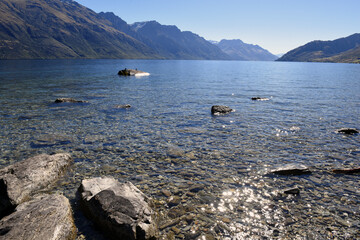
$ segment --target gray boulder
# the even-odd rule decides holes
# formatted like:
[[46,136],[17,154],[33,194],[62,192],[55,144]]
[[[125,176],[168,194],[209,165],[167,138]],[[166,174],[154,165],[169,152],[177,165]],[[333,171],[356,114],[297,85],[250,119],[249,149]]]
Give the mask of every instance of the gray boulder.
[[46,189],[58,179],[58,178],[71,163],[72,161],[70,154],[61,154],[50,155],[44,154],[35,156],[8,166],[0,170],[0,218],[12,212],[15,208],[18,205],[29,199],[31,195],[42,189]]
[[234,111],[234,110],[227,106],[219,105],[213,105],[211,109],[211,113],[215,115],[226,114]]
[[55,240],[66,240],[75,239],[76,235],[76,229],[72,215],[71,207],[69,201],[66,197],[57,194],[51,195],[44,194],[36,196],[33,200],[23,203],[16,207],[15,212],[7,216],[0,220],[0,240],[24,240],[33,239],[46,240],[50,239]]
[[113,178],[106,177],[104,178],[95,178],[83,180],[78,192],[80,199],[80,203],[85,215],[90,219],[108,235],[111,239],[125,239],[129,240],[140,239],[157,239],[158,234],[157,225],[155,221],[154,211],[149,207],[150,201],[138,188],[136,188],[131,182],[121,183]]

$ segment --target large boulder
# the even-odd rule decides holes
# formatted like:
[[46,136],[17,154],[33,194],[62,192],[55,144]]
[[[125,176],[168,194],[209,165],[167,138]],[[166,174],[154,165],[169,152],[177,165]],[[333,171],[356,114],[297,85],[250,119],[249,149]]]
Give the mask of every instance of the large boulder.
[[212,114],[217,115],[226,114],[234,111],[234,110],[227,106],[219,105],[214,105],[213,107],[212,105],[211,112]]
[[51,195],[45,194],[36,196],[33,200],[23,203],[16,207],[15,212],[7,216],[0,220],[0,240],[21,240],[36,239],[43,240],[47,239],[58,240],[66,240],[75,239],[76,235],[76,228],[74,224],[71,207],[69,201],[66,197],[57,194]]
[[35,156],[8,166],[0,170],[0,218],[12,212],[16,206],[23,202],[28,200],[30,196],[40,190],[48,188],[51,184],[55,182],[58,178],[71,163],[72,162],[71,155],[63,153],[53,155],[43,154]]
[[141,239],[157,239],[158,234],[157,225],[155,221],[154,211],[149,207],[150,201],[138,188],[136,188],[131,182],[121,183],[113,178],[106,177],[104,178],[95,178],[83,180],[79,189],[78,194],[80,198],[80,203],[85,215],[90,219],[108,235],[111,239],[125,239],[130,240]]

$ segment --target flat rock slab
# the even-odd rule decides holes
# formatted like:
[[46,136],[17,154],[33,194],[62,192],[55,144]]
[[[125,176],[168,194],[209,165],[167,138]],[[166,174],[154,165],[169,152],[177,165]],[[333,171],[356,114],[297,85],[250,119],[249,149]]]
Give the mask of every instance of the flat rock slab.
[[288,164],[272,170],[271,169],[271,173],[272,173],[280,175],[297,175],[310,174],[311,172],[308,167],[300,164]]
[[147,72],[131,69],[123,69],[118,72],[118,75],[123,76],[148,76],[151,75]]
[[213,115],[217,115],[226,114],[234,111],[234,110],[227,106],[219,105],[214,105],[213,107],[212,105],[211,112]]
[[77,100],[72,98],[57,98],[55,101],[55,103],[88,103],[88,101],[81,100]]
[[351,174],[360,173],[360,168],[349,168],[347,169],[333,169],[332,171],[337,174]]
[[70,155],[65,153],[57,154],[51,155],[43,154],[35,156],[0,169],[0,218],[12,212],[16,206],[23,202],[28,200],[33,194],[42,189],[46,189],[58,179],[63,173],[68,166],[72,163],[72,159]]
[[76,235],[76,228],[74,224],[71,207],[69,201],[66,197],[57,194],[50,195],[45,194],[36,196],[35,198],[27,202],[21,204],[14,210],[16,211],[0,220],[0,240],[23,240],[34,239],[45,240],[49,239],[56,240],[66,240],[75,239]]
[[78,192],[80,196],[80,203],[85,215],[97,225],[109,237],[113,239],[125,239],[129,240],[142,239],[157,239],[158,233],[157,225],[155,222],[154,213],[149,204],[150,200],[137,188],[131,182],[121,183],[113,178],[106,177],[104,178],[95,178],[83,180]]
[[356,129],[354,128],[343,128],[336,130],[337,133],[341,133],[350,135],[357,134],[360,132]]

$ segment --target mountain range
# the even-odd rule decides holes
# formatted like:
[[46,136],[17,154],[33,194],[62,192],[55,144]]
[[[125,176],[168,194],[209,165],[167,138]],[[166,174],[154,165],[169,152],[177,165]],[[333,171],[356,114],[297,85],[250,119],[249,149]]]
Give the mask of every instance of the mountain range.
[[331,62],[354,63],[360,63],[360,34],[358,33],[344,38],[340,38],[332,41],[313,41],[290,51],[276,61],[286,61],[309,62]]
[[279,58],[266,50],[257,45],[249,44],[245,43],[242,41],[238,39],[232,40],[227,40],[223,39],[219,43],[215,43],[220,49],[234,60],[260,61],[273,61],[277,59]]
[[259,46],[242,44],[238,50],[236,46],[229,47],[222,47],[222,44],[213,44],[196,34],[188,31],[182,31],[175,26],[162,25],[155,21],[140,22],[129,25],[119,17],[112,13],[97,13],[71,0],[0,0],[0,59],[47,59],[70,58],[100,58],[153,59],[198,59],[231,60],[268,60],[268,58],[262,59],[259,54],[262,50]]

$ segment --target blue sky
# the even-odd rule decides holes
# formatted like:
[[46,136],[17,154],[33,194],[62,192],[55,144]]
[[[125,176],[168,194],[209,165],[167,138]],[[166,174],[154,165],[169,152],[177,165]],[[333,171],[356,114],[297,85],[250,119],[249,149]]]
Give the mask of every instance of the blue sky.
[[128,23],[143,21],[155,20],[162,24],[178,26],[183,31],[191,31],[209,40],[234,39],[240,39],[247,43],[257,44],[275,54],[286,52],[313,40],[332,40],[350,35],[354,33],[360,33],[360,0],[231,0],[128,0],[76,0],[81,4],[97,12],[103,11],[108,12],[113,12]]

